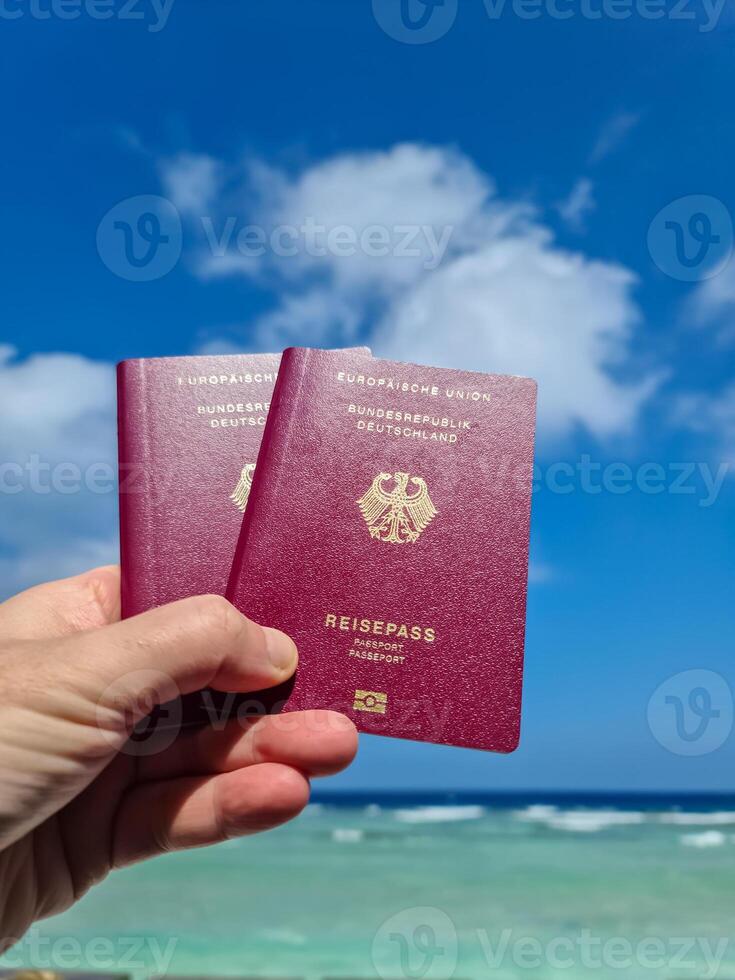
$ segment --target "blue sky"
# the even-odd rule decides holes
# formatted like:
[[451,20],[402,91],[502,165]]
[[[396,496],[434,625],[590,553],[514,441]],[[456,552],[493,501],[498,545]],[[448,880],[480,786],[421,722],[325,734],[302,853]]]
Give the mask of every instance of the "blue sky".
[[[647,19],[632,0],[625,20],[584,15],[582,3],[562,4],[573,16],[558,20],[549,1],[527,20],[509,3],[495,19],[484,0],[461,0],[451,29],[429,44],[406,44],[388,35],[379,22],[396,24],[398,0],[280,0],[276,2],[175,0],[164,23],[151,2],[140,1],[131,20],[115,0],[111,20],[97,20],[81,1],[76,19],[40,18],[27,2],[6,0],[0,15],[3,99],[2,352],[0,359],[1,454],[5,462],[74,461],[83,469],[114,460],[114,362],[125,357],[360,342],[399,359],[535,375],[540,383],[539,471],[534,502],[523,745],[511,758],[366,739],[357,764],[334,785],[506,788],[733,789],[732,671],[735,624],[732,596],[735,487],[735,265],[731,261],[735,127],[732,117],[734,19],[729,1],[711,28],[712,8],[691,2],[680,17],[666,1],[663,19]],[[115,493],[34,493],[26,476],[22,492],[2,496],[0,571],[3,592],[115,557]],[[163,196],[180,214],[183,248],[170,273],[145,283],[124,278],[106,250],[110,209],[141,194]],[[309,254],[300,240],[294,255],[243,255],[233,239],[217,250],[228,220],[272,231],[312,219],[328,228],[386,228],[392,251],[386,257]],[[662,683],[685,704],[691,692],[677,674],[700,670],[721,730],[694,756],[677,736],[673,701],[647,722],[650,700]],[[398,225],[416,228],[416,256],[397,255]],[[445,251],[432,251],[425,230],[449,235]],[[687,264],[699,247],[697,235],[709,242],[701,264]],[[684,236],[685,253],[675,251],[676,225]]]

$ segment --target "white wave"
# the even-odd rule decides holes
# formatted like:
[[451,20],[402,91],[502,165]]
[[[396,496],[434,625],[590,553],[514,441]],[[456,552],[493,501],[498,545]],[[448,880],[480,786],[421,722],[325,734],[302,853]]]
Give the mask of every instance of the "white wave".
[[687,834],[680,836],[681,844],[692,847],[705,848],[722,846],[726,840],[725,833],[715,830],[710,830],[699,833]]
[[552,829],[569,832],[586,833],[595,833],[612,827],[638,825],[645,822],[645,813],[635,811],[595,810],[591,811],[581,810],[573,810],[558,813],[557,815],[550,817],[546,823]]
[[560,810],[555,806],[536,805],[515,813],[516,819],[543,824],[550,829],[568,832],[587,833],[594,833],[611,827],[644,824],[646,817],[645,813],[638,811],[602,810],[577,809],[571,810]]
[[609,827],[636,825],[645,822],[646,817],[645,813],[638,811],[580,809],[562,810],[555,806],[538,804],[529,806],[524,810],[515,812],[514,816],[519,820],[540,823],[551,829],[570,832],[591,833],[600,831]]
[[359,843],[364,837],[364,831],[358,828],[335,828],[332,833],[332,839],[338,843]]
[[382,809],[380,805],[374,803],[370,803],[365,809],[366,816],[373,817],[379,816],[382,812]]
[[323,812],[325,808],[323,804],[317,803],[309,803],[302,812],[302,815],[313,816],[319,815]]
[[707,813],[697,812],[673,812],[660,814],[659,819],[661,823],[686,826],[724,826],[735,825],[735,812],[729,811],[716,811]]
[[426,806],[407,809],[397,809],[394,814],[395,819],[401,822],[412,824],[453,822],[480,819],[485,813],[484,807],[476,805],[447,805],[445,806]]

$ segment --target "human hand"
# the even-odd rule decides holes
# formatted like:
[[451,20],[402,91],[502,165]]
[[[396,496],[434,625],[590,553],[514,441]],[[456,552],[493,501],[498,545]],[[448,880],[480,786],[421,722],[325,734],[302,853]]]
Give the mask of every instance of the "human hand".
[[221,597],[209,596],[187,599],[119,622],[119,568],[105,566],[77,577],[32,588],[0,605],[0,936],[19,938],[34,920],[63,911],[112,869],[171,850],[205,845],[271,828],[296,816],[309,800],[309,777],[333,774],[348,765],[357,750],[357,733],[348,718],[331,711],[296,712],[180,733],[170,745],[156,754],[142,755],[126,751],[131,724],[142,719],[150,708],[151,676],[155,677],[155,699],[160,703],[205,687],[234,692],[254,691],[283,682],[296,670],[297,652],[288,636],[250,622]]

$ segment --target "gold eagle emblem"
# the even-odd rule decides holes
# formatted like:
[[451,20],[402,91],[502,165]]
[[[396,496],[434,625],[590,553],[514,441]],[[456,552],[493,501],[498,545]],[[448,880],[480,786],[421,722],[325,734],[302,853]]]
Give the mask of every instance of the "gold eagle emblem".
[[255,463],[247,463],[242,469],[238,482],[230,498],[236,506],[240,512],[244,512],[246,508],[252,484],[253,476],[255,469]]
[[[399,544],[417,541],[420,535],[438,513],[431,500],[426,482],[420,477],[411,477],[408,473],[398,472],[392,475],[380,472],[365,495],[357,502],[373,539]],[[395,485],[390,490],[386,488],[386,482],[392,479]],[[409,483],[413,491],[409,493]]]

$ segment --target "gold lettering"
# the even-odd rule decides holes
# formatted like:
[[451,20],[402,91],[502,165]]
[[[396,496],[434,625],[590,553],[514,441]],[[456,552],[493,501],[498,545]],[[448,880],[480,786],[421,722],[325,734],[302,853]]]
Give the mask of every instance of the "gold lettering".
[[436,630],[432,627],[424,627],[413,624],[398,623],[392,620],[374,619],[326,612],[323,622],[324,627],[330,629],[337,629],[346,632],[384,636],[393,640],[392,644],[385,640],[356,639],[352,641],[355,646],[363,645],[368,646],[373,645],[380,649],[400,649],[403,645],[394,641],[399,640],[409,640],[433,643],[436,639]]

